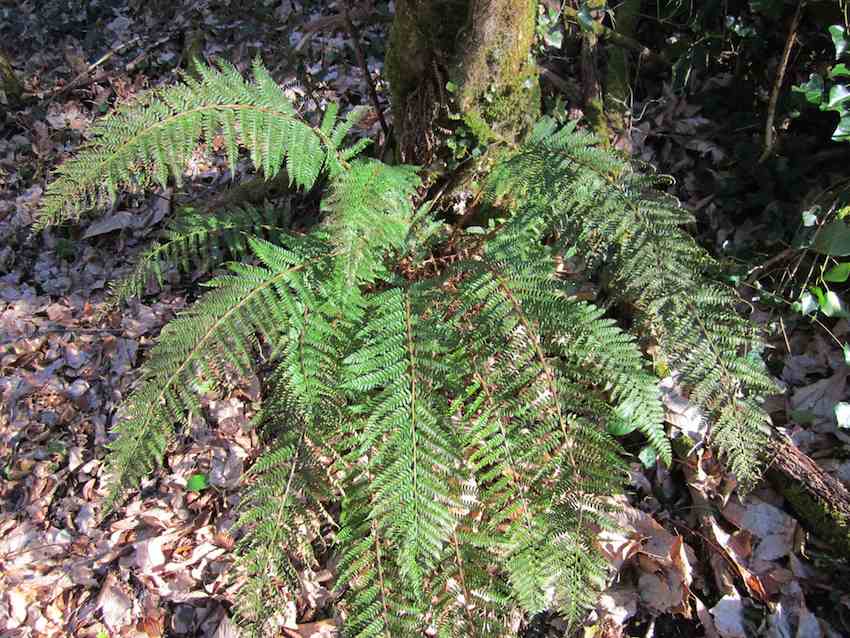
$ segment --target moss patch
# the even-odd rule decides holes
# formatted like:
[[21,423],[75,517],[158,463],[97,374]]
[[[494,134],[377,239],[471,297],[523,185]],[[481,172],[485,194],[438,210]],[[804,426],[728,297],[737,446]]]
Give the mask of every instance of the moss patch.
[[489,3],[473,2],[471,36],[456,75],[460,89],[458,102],[465,122],[482,143],[500,137],[515,138],[523,134],[540,113],[540,93],[538,77],[530,52],[534,36],[537,16],[537,2],[532,0],[493,0]]

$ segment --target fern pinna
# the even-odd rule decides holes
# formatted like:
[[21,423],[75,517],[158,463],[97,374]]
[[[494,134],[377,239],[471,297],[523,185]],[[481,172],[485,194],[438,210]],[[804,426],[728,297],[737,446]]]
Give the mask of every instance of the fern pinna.
[[[339,121],[333,104],[317,126],[304,121],[258,62],[248,83],[231,66],[200,67],[200,78],[143,98],[100,124],[90,146],[62,167],[46,194],[42,225],[74,217],[124,188],[177,179],[197,142],[221,135],[232,166],[244,147],[257,169],[270,177],[285,169],[293,187],[324,192],[316,222],[307,234],[290,232],[284,217],[249,210],[186,216],[116,292],[138,294],[149,277],[159,278],[172,260],[184,264],[224,252],[237,259],[206,283],[207,294],[164,329],[142,372],[141,384],[128,400],[109,455],[110,507],[160,463],[180,423],[201,410],[198,390],[215,388],[225,370],[271,369],[259,422],[268,449],[247,473],[239,546],[249,578],[237,607],[246,629],[271,636],[284,598],[297,595],[299,573],[318,565],[317,544],[330,535],[338,553],[337,590],[347,636],[513,636],[522,616],[551,609],[572,620],[580,618],[610,574],[593,545],[598,531],[612,524],[612,495],[623,488],[626,455],[612,434],[639,429],[664,463],[671,458],[656,381],[638,343],[599,307],[578,299],[555,273],[557,258],[572,249],[607,271],[611,297],[637,308],[636,334],[653,336],[712,421],[715,439],[742,480],[755,480],[766,419],[755,400],[771,383],[752,355],[758,345],[748,324],[734,312],[735,295],[716,283],[710,258],[679,228],[689,219],[678,205],[653,189],[654,182],[574,128],[543,120],[525,145],[507,154],[495,167],[486,187],[487,201],[507,212],[508,220],[486,235],[459,235],[414,202],[420,185],[416,167],[390,165],[357,156],[367,143],[342,146],[359,113]],[[452,254],[434,276],[416,264],[448,250]]]

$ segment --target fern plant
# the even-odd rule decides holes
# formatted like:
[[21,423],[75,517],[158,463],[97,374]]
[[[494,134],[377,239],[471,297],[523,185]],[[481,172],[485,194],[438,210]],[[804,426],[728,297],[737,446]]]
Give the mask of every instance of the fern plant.
[[613,524],[611,495],[623,488],[626,455],[611,433],[640,429],[665,463],[671,456],[655,379],[634,335],[621,329],[603,308],[579,300],[555,273],[556,258],[574,249],[607,271],[611,298],[637,308],[633,332],[656,339],[670,366],[678,369],[712,422],[714,437],[741,479],[754,481],[765,440],[765,418],[754,399],[771,384],[752,354],[759,347],[751,328],[735,311],[735,296],[716,283],[713,262],[680,228],[689,218],[677,204],[654,189],[655,178],[643,175],[574,128],[543,119],[526,144],[505,155],[488,180],[486,201],[506,211],[508,220],[486,235],[458,235],[415,202],[420,184],[415,166],[392,166],[360,156],[366,142],[342,146],[359,113],[339,120],[332,104],[317,125],[304,120],[258,62],[250,83],[224,62],[216,67],[199,66],[200,78],[151,95],[102,121],[90,146],[61,167],[45,198],[42,225],[70,219],[123,189],[180,179],[183,164],[200,141],[222,136],[232,166],[243,147],[266,177],[285,169],[294,188],[323,192],[316,222],[307,233],[290,232],[281,214],[238,211],[179,220],[164,244],[152,249],[117,293],[135,294],[169,262],[194,263],[225,246],[234,261],[204,285],[209,289],[197,303],[164,328],[128,401],[108,458],[111,507],[160,463],[181,422],[203,411],[199,395],[223,382],[227,371],[270,370],[259,424],[268,447],[247,474],[239,547],[250,578],[237,607],[246,627],[263,636],[274,632],[275,609],[299,591],[299,572],[317,566],[317,543],[330,536],[338,556],[337,588],[347,636],[508,636],[521,616],[550,608],[575,621],[593,604],[609,573],[594,544],[597,532]]

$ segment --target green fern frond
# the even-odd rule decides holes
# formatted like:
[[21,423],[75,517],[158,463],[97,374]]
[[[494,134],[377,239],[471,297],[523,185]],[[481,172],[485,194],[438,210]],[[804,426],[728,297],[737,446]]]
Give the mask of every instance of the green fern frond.
[[389,275],[386,257],[402,249],[415,215],[410,196],[420,184],[415,168],[410,166],[391,166],[370,160],[359,160],[352,163],[350,168],[333,181],[330,191],[322,203],[328,215],[324,227],[337,255],[335,271],[328,285],[332,287],[331,296],[342,299],[347,293],[356,294],[361,284],[370,284]]
[[416,289],[395,288],[369,297],[369,316],[358,338],[361,346],[346,358],[343,387],[354,393],[373,394],[358,410],[362,419],[362,430],[356,433],[357,444],[350,452],[352,459],[367,455],[372,479],[365,488],[370,492],[369,517],[396,547],[400,576],[416,591],[421,590],[424,576],[435,564],[456,522],[451,510],[456,498],[450,481],[457,463],[457,446],[447,417],[448,405],[439,391],[456,373],[451,367],[433,318],[425,315]]
[[440,560],[441,569],[435,576],[431,584],[431,604],[429,615],[433,618],[431,622],[438,638],[513,638],[517,633],[511,621],[521,616],[521,611],[512,599],[507,584],[498,571],[499,557],[481,545],[480,539],[473,534],[465,534],[458,529],[452,536],[446,548],[444,559]]
[[424,604],[416,592],[408,587],[395,561],[396,552],[380,524],[368,516],[370,496],[368,486],[372,478],[367,472],[350,489],[342,504],[341,529],[337,535],[337,541],[342,549],[338,566],[338,583],[351,584],[353,590],[347,598],[350,608],[343,630],[344,638],[392,638],[421,635]]
[[332,519],[321,503],[333,497],[334,491],[325,466],[315,453],[322,446],[312,439],[317,433],[317,419],[326,419],[325,427],[333,429],[338,425],[339,409],[320,412],[305,406],[301,397],[288,386],[286,372],[275,375],[270,400],[265,403],[259,419],[265,438],[271,442],[271,448],[259,458],[246,475],[249,488],[240,505],[241,515],[238,525],[247,531],[237,548],[241,563],[246,566],[249,580],[240,593],[237,607],[242,626],[254,635],[263,636],[274,630],[264,624],[300,592],[300,572],[319,565],[310,539],[321,538],[321,525]]
[[172,265],[187,271],[217,253],[241,260],[207,283],[208,293],[164,329],[123,412],[108,460],[111,504],[157,465],[186,415],[202,413],[202,395],[221,386],[226,373],[272,370],[258,420],[265,450],[248,471],[239,524],[245,531],[237,548],[250,578],[236,609],[247,628],[258,636],[271,634],[275,610],[298,595],[300,573],[317,565],[320,551],[337,549],[339,608],[346,636],[400,638],[428,635],[451,638],[512,636],[525,616],[549,609],[578,622],[610,575],[595,545],[597,533],[614,525],[614,499],[626,477],[625,455],[614,436],[639,429],[667,463],[672,459],[656,382],[636,341],[599,307],[577,299],[555,273],[555,261],[565,248],[574,249],[605,273],[612,299],[637,310],[633,329],[654,339],[712,422],[712,435],[742,481],[752,477],[765,417],[756,399],[772,385],[754,353],[759,345],[749,324],[736,313],[734,293],[717,283],[717,266],[680,228],[691,218],[675,201],[656,191],[657,177],[645,175],[574,128],[543,120],[527,143],[496,164],[487,192],[490,202],[512,209],[511,217],[484,236],[458,238],[430,208],[415,201],[421,184],[416,168],[354,158],[369,141],[346,141],[364,109],[355,109],[340,120],[338,105],[328,105],[317,127],[304,122],[262,65],[256,64],[251,82],[223,62],[172,88],[150,94],[99,123],[89,148],[61,167],[46,196],[42,224],[62,221],[128,187],[145,187],[179,177],[199,142],[221,137],[232,167],[243,149],[267,177],[286,174],[299,189],[324,183],[319,220],[303,237],[285,233],[286,220],[251,209],[181,217],[116,292],[137,292]]
[[338,151],[340,140],[334,142],[318,128],[313,128],[297,114],[291,102],[258,60],[253,64],[253,82],[247,82],[232,65],[219,60],[216,69],[197,62],[198,80],[186,74],[181,84],[146,94],[134,103],[101,120],[94,126],[92,139],[77,156],[60,166],[42,201],[42,210],[36,225],[40,228],[78,217],[81,212],[114,199],[121,188],[145,189],[156,183],[164,187],[171,176],[180,185],[185,167],[200,141],[211,142],[220,134],[226,148],[229,165],[235,169],[240,147],[247,149],[255,167],[271,179],[285,166],[291,183],[302,189],[311,189],[330,156],[336,171],[355,150]]
[[656,339],[669,366],[682,374],[682,379],[691,389],[691,398],[712,419],[714,440],[729,460],[742,484],[752,485],[758,478],[768,446],[769,417],[752,402],[741,399],[742,395],[754,397],[773,391],[775,386],[761,363],[750,356],[762,349],[753,326],[736,312],[737,295],[717,282],[718,268],[708,254],[680,227],[693,219],[676,201],[656,189],[658,177],[637,173],[624,159],[596,145],[595,138],[568,126],[558,131],[551,120],[543,120],[527,144],[495,170],[489,189],[490,198],[516,202],[517,215],[507,224],[520,229],[541,217],[547,220],[547,234],[560,237],[564,245],[576,246],[580,253],[603,264],[610,277],[609,291],[616,299],[634,305],[638,311],[636,327]]
[[289,222],[290,211],[287,207],[256,209],[251,206],[213,213],[202,213],[190,208],[182,209],[166,230],[164,239],[144,252],[132,272],[111,286],[111,302],[117,304],[142,293],[149,282],[154,281],[161,286],[168,269],[175,268],[186,274],[196,268],[210,269],[210,262],[221,263],[225,258],[236,260],[250,253],[248,238],[252,236],[275,238],[284,232]]
[[[514,241],[495,242],[481,260],[460,263],[450,277],[460,279],[457,292],[461,302],[454,315],[461,331],[465,354],[472,362],[475,381],[462,405],[467,432],[467,457],[478,480],[483,520],[506,568],[513,595],[522,609],[538,611],[556,606],[573,621],[586,606],[593,594],[554,601],[549,593],[565,582],[591,592],[600,586],[596,571],[589,566],[602,564],[600,559],[578,563],[551,543],[579,543],[588,548],[595,529],[608,521],[604,508],[587,505],[602,502],[623,480],[617,445],[596,425],[587,420],[619,416],[607,405],[605,397],[632,410],[628,416],[645,425],[646,430],[660,430],[661,409],[654,383],[641,373],[640,354],[633,341],[588,306],[567,297],[552,274],[552,260],[541,254],[531,259],[531,248],[513,251]],[[604,381],[595,400],[586,398],[595,391],[587,380],[594,374]],[[561,522],[573,520],[573,527],[553,528],[553,510]],[[565,346],[575,344],[575,352]]]
[[[231,274],[215,278],[207,284],[212,289],[196,304],[165,327],[142,372],[142,386],[127,401],[127,418],[117,427],[118,437],[111,445],[108,464],[111,486],[107,499],[107,509],[113,507],[126,489],[137,483],[160,462],[175,424],[183,422],[186,414],[199,414],[198,381],[202,378],[206,384],[215,383],[219,377],[218,370],[222,362],[245,373],[253,367],[258,334],[274,346],[286,337],[291,309],[298,310],[292,287],[301,288],[310,268],[318,268],[326,257],[321,248],[311,242],[292,242],[288,250],[257,240],[252,240],[251,244],[258,256],[266,256],[268,268],[238,265],[231,265]],[[275,262],[267,257],[272,251],[276,256]]]

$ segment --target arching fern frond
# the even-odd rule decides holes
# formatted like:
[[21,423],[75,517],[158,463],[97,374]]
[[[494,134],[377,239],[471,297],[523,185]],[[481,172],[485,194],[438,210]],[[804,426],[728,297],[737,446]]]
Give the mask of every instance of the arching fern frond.
[[[207,284],[212,289],[197,303],[166,326],[142,371],[143,382],[125,403],[126,417],[116,428],[117,438],[110,446],[108,470],[111,477],[106,509],[113,507],[127,488],[136,484],[159,464],[177,423],[184,422],[187,414],[199,414],[198,383],[202,380],[207,387],[221,377],[217,372],[223,363],[244,372],[252,368],[256,354],[255,345],[258,335],[274,346],[287,336],[289,308],[297,309],[295,289],[304,288],[311,269],[320,269],[326,257],[326,249],[312,241],[297,242],[293,239],[288,249],[275,247],[276,260],[267,262],[268,268],[233,264],[230,274],[215,278]],[[265,246],[257,240],[251,240],[256,252],[262,254]]]
[[713,437],[742,484],[752,485],[758,478],[769,433],[769,419],[752,399],[776,388],[755,353],[762,349],[753,325],[736,313],[737,295],[718,283],[719,269],[712,259],[681,227],[692,218],[675,200],[657,190],[658,178],[636,172],[628,162],[597,145],[593,136],[578,131],[571,125],[558,130],[552,120],[543,120],[526,145],[494,171],[490,184],[490,198],[513,202],[518,213],[508,224],[518,229],[545,219],[545,233],[561,237],[561,244],[576,246],[580,254],[603,265],[609,274],[609,290],[613,297],[638,309],[635,328],[655,338],[668,365],[681,373],[694,401],[711,418]]
[[184,169],[199,143],[222,136],[230,167],[235,168],[240,148],[247,149],[255,167],[271,179],[285,167],[291,183],[300,188],[311,189],[329,159],[334,173],[365,146],[360,142],[350,149],[341,149],[342,138],[360,113],[354,113],[327,136],[321,128],[314,128],[299,116],[291,102],[258,59],[253,65],[253,81],[247,83],[233,65],[219,60],[215,68],[196,62],[199,80],[185,74],[182,84],[145,94],[136,101],[101,120],[93,128],[93,137],[78,155],[60,166],[42,201],[42,210],[36,226],[42,227],[78,217],[81,212],[114,199],[121,188],[145,189],[155,183],[165,186],[170,176],[181,184]]
[[119,303],[142,293],[149,282],[154,281],[161,286],[169,269],[174,268],[185,274],[196,268],[210,269],[211,264],[220,263],[226,259],[237,260],[250,253],[249,238],[253,236],[275,240],[288,227],[290,212],[288,207],[274,207],[268,206],[263,209],[247,207],[209,213],[202,213],[190,208],[182,209],[166,230],[164,239],[150,247],[142,254],[132,272],[112,285],[110,290],[112,303]]

